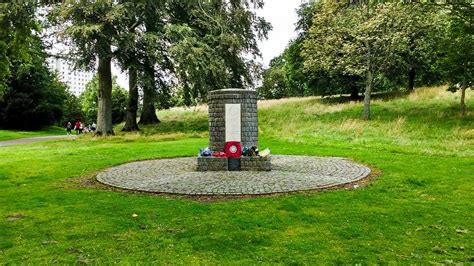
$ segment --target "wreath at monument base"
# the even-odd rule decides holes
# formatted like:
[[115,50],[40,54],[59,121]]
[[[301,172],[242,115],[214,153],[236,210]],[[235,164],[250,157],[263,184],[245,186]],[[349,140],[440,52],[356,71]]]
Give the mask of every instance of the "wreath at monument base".
[[226,143],[223,151],[213,151],[208,147],[199,149],[198,160],[198,171],[270,171],[271,169],[270,149],[266,148],[260,153],[257,146],[247,147],[241,147],[240,142],[231,141]]

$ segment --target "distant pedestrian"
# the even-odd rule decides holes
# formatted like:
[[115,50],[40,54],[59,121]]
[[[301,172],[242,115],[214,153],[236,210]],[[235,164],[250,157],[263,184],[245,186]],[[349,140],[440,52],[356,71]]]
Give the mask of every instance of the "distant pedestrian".
[[90,128],[92,132],[95,132],[96,128],[97,127],[95,123],[93,122]]
[[75,125],[74,129],[76,130],[76,134],[79,135],[82,133],[82,125],[80,121],[81,120],[77,120],[75,124]]
[[72,123],[68,121],[66,128],[67,132],[67,135],[71,135],[71,134],[73,127]]
[[80,129],[79,127],[80,131],[80,134],[82,134],[84,129],[84,126],[82,122],[80,122]]

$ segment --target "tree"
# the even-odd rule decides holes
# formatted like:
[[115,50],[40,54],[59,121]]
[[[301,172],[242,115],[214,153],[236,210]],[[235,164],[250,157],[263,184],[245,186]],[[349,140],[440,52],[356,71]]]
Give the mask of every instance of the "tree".
[[167,51],[160,47],[159,44],[164,44],[163,33],[164,25],[163,20],[167,17],[165,13],[164,4],[157,2],[145,1],[141,18],[143,26],[143,38],[140,40],[142,49],[144,50],[142,62],[141,81],[143,92],[143,106],[139,124],[156,124],[160,122],[156,114],[155,100],[157,99],[157,90],[160,83],[160,73],[156,70],[165,67],[166,63],[165,59],[166,57]]
[[58,123],[62,119],[64,104],[66,97],[65,86],[57,80],[57,76],[48,69],[45,63],[46,57],[44,44],[38,35],[41,29],[39,22],[34,16],[37,8],[37,3],[33,1],[14,1],[7,3],[0,3],[0,58],[0,127],[12,129],[33,130]]
[[126,115],[125,124],[122,131],[129,131],[127,132],[136,131],[140,131],[137,123],[137,119],[138,103],[139,97],[137,79],[137,70],[132,67],[129,69],[129,90],[127,106],[126,111]]
[[[112,120],[113,124],[116,124],[121,123],[125,120],[127,113],[126,109],[127,109],[128,98],[127,91],[121,87],[115,84],[113,84],[112,97]],[[115,78],[114,76],[114,80],[115,82]]]
[[[84,116],[84,122],[89,124],[97,121],[98,115],[98,107],[99,103],[98,99],[99,87],[99,80],[98,75],[95,75],[91,81],[86,84],[86,90],[81,94],[79,98]],[[123,122],[126,116],[126,111],[128,99],[126,90],[119,86],[116,81],[117,77],[113,75],[112,82],[112,107],[112,120],[113,124],[117,124]]]
[[282,54],[281,56],[276,57],[270,61],[270,67],[264,71],[263,76],[263,84],[258,88],[258,92],[259,96],[265,99],[277,99],[290,96],[289,88],[288,88],[285,70],[284,68],[285,62]]
[[307,90],[309,80],[307,76],[304,72],[303,63],[304,61],[301,54],[302,48],[302,39],[297,38],[295,41],[291,41],[287,47],[284,52],[284,59],[285,63],[283,67],[286,77],[286,81],[288,88],[289,96],[304,96],[308,93]]
[[[405,83],[407,91],[413,91],[417,75],[422,74],[430,74],[430,70],[433,66],[439,56],[440,51],[439,47],[442,34],[445,24],[442,17],[434,6],[418,2],[396,2],[393,5],[389,15],[393,24],[386,25],[397,29],[398,40],[402,43],[396,47],[400,50],[392,52],[399,54],[402,63],[394,65],[389,74],[391,80],[397,81],[398,76],[406,78],[400,78],[400,82]],[[405,72],[407,76],[399,75],[400,71]]]
[[[249,1],[214,1],[204,2],[132,0],[113,1],[105,0],[90,2],[66,0],[55,6],[52,19],[63,26],[62,35],[72,43],[72,53],[78,66],[93,68],[97,60],[100,83],[98,127],[98,134],[113,134],[110,119],[111,86],[110,61],[114,58],[118,60],[123,68],[137,71],[137,82],[143,89],[143,110],[140,121],[153,123],[159,121],[156,116],[155,103],[159,103],[160,108],[168,108],[171,102],[171,87],[182,87],[186,104],[196,99],[204,99],[208,90],[219,89],[234,85],[239,87],[253,82],[252,70],[257,64],[254,58],[259,55],[257,39],[266,37],[270,25],[262,18],[257,16],[250,5],[260,9],[263,5],[263,0]],[[244,54],[253,55],[253,59],[244,59]],[[127,51],[133,51],[132,56],[125,56]],[[131,101],[131,107],[136,105]],[[138,49],[133,49],[134,44]]]
[[401,61],[398,55],[392,51],[402,50],[398,46],[402,43],[390,15],[397,3],[362,2],[341,3],[331,2],[320,3],[321,7],[314,16],[308,39],[304,43],[303,55],[305,59],[305,68],[312,70],[320,69],[330,73],[343,73],[350,76],[364,77],[365,82],[364,111],[363,116],[365,120],[370,119],[370,104],[371,96],[376,80],[388,67]]
[[65,86],[59,82],[56,76],[49,70],[45,64],[46,55],[39,37],[35,37],[31,43],[28,51],[31,61],[16,60],[10,67],[11,77],[6,80],[6,88],[4,96],[0,103],[0,127],[12,129],[33,130],[37,130],[44,126],[49,126],[60,122],[63,116],[64,106],[66,98],[66,93]]
[[70,42],[70,54],[75,61],[78,67],[95,68],[97,63],[99,89],[98,96],[98,111],[96,135],[113,135],[112,118],[112,85],[111,62],[114,56],[112,47],[117,41],[118,33],[123,31],[121,28],[124,24],[122,20],[125,9],[123,5],[115,1],[109,0],[100,0],[91,2],[83,1],[66,0],[54,5],[51,17],[55,23],[61,27],[60,36],[64,37],[66,41]]
[[8,86],[8,80],[15,74],[12,68],[19,61],[25,64],[31,64],[33,59],[30,47],[30,43],[35,42],[37,36],[33,33],[39,31],[40,26],[35,17],[35,13],[37,9],[37,4],[33,1],[9,1],[0,3],[0,100],[1,100]]
[[[128,69],[129,83],[129,90],[127,108],[127,112],[124,126],[122,131],[140,131],[137,122],[137,117],[139,96],[138,75],[138,71],[141,67],[141,60],[143,57],[143,50],[139,48],[141,39],[137,28],[141,25],[144,5],[138,5],[136,1],[124,1],[125,9],[124,17],[123,19],[126,26],[119,35],[117,49],[115,53],[119,63],[123,69]],[[140,10],[137,6],[142,7]]]
[[[141,0],[139,1],[122,1],[126,7],[126,21],[129,28],[128,32],[122,32],[117,51],[119,61],[124,68],[135,65],[137,72],[137,82],[143,89],[143,108],[140,119],[140,123],[157,123],[156,106],[160,108],[168,108],[173,104],[172,89],[181,92],[182,101],[186,106],[204,100],[209,90],[219,89],[231,86],[241,87],[245,84],[251,84],[254,78],[250,72],[257,65],[254,59],[244,59],[244,54],[259,56],[256,39],[265,38],[270,27],[262,18],[258,17],[250,7],[251,1],[232,1],[228,2],[220,1],[193,2],[179,1],[155,1]],[[263,0],[252,1],[255,8],[263,7]],[[132,39],[135,45],[130,45]],[[133,55],[135,60],[129,56]]]
[[466,89],[473,88],[474,78],[474,66],[473,62],[474,54],[474,27],[473,23],[474,11],[474,6],[468,2],[457,2],[455,3],[443,6],[447,11],[449,25],[444,40],[443,50],[445,54],[441,61],[441,65],[443,69],[445,77],[449,83],[449,90],[453,92],[460,90],[461,94],[460,104],[461,108],[461,115],[466,115],[466,108],[465,99]]
[[281,55],[273,59],[269,69],[265,70],[263,77],[263,86],[259,88],[260,94],[266,98],[317,95],[326,95],[345,94],[350,93],[350,99],[355,100],[359,99],[359,91],[361,87],[360,77],[356,75],[350,75],[346,74],[340,69],[332,69],[328,72],[322,68],[305,68],[304,63],[306,59],[303,55],[304,47],[304,42],[310,38],[310,30],[313,24],[313,16],[320,10],[322,6],[320,2],[308,2],[301,5],[297,11],[298,15],[298,20],[296,26],[296,30],[298,34],[297,38],[291,41]]
[[63,125],[68,123],[66,122],[73,122],[79,120],[83,120],[84,115],[82,109],[81,103],[78,97],[77,97],[73,94],[69,92],[66,93],[67,97],[64,106],[64,112],[62,122]]
[[[271,27],[263,18],[256,15],[255,10],[263,7],[263,0],[247,1],[173,1],[166,6],[168,11],[162,16],[168,23],[160,23],[165,25],[161,36],[164,45],[163,53],[158,57],[162,63],[157,69],[157,79],[160,86],[158,98],[169,95],[169,87],[180,87],[183,94],[184,103],[188,105],[205,100],[208,91],[222,88],[252,86],[254,81],[253,71],[258,64],[255,59],[260,53],[257,43],[258,39],[266,38]],[[165,79],[171,73],[175,79],[170,82]],[[164,105],[164,101],[160,100],[160,105]]]

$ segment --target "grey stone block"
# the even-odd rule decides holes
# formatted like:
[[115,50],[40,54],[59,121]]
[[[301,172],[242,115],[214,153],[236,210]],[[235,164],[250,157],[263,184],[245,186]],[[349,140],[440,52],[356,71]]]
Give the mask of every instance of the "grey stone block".
[[[228,171],[228,158],[206,157],[197,157],[197,171]],[[241,167],[241,171],[271,171],[271,157],[265,157],[267,158],[259,157],[241,157],[240,160]]]
[[219,151],[223,151],[225,144],[225,103],[240,103],[242,108],[241,119],[241,133],[242,131],[241,143],[245,146],[258,146],[258,132],[254,133],[258,130],[257,103],[257,95],[256,91],[240,89],[223,89],[209,92],[208,96],[209,104],[209,146],[212,150]]

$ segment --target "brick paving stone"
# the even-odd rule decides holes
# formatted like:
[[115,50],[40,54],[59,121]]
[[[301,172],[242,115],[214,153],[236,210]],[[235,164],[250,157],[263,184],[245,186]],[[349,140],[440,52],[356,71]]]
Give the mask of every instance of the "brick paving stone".
[[310,190],[330,187],[357,181],[369,175],[371,171],[368,167],[352,162],[344,158],[334,157],[293,156],[285,155],[275,155],[271,157],[273,170],[266,172],[251,172],[247,171],[237,172],[222,171],[218,172],[197,172],[196,157],[153,160],[134,162],[106,169],[97,175],[97,180],[104,184],[119,188],[139,191],[195,195],[255,195]]

